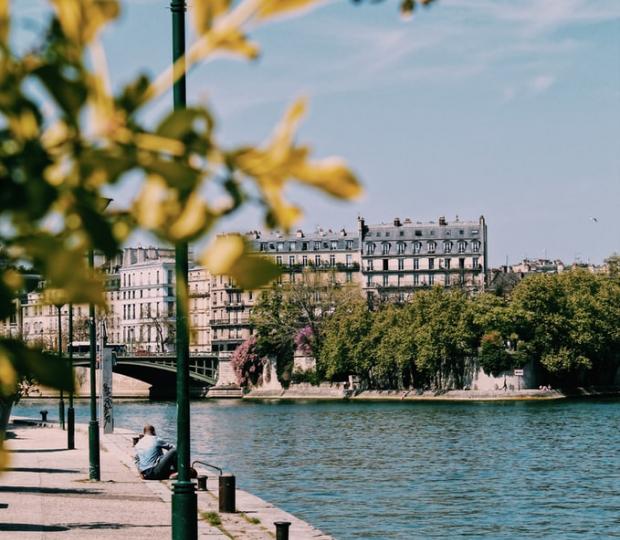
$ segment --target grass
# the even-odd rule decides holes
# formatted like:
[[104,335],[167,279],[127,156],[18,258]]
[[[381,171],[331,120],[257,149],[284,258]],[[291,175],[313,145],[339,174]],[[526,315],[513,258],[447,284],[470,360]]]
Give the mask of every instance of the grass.
[[221,519],[218,513],[216,512],[211,511],[209,512],[203,512],[201,513],[201,517],[211,525],[217,527],[221,526]]
[[249,523],[255,525],[257,525],[261,523],[260,519],[256,517],[251,517],[244,513],[241,513],[242,517]]

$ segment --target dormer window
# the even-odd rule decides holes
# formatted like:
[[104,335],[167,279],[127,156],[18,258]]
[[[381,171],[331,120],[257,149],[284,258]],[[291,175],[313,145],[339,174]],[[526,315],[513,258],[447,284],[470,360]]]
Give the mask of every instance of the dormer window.
[[432,241],[428,241],[427,244],[427,252],[430,253],[435,253],[436,249],[436,242]]
[[450,253],[452,250],[453,246],[453,242],[451,241],[444,241],[443,246],[444,253]]
[[466,241],[462,240],[461,239],[458,243],[458,251],[459,253],[463,253],[466,251],[467,243]]
[[373,255],[375,251],[375,244],[371,242],[366,244],[366,251],[367,255]]
[[421,242],[417,241],[413,243],[413,253],[415,254],[419,254],[421,250],[422,246]]
[[397,252],[400,256],[401,255],[405,253],[405,248],[406,244],[403,242],[399,242],[397,245]]
[[476,241],[473,241],[471,245],[472,247],[472,251],[477,253],[478,252],[480,251],[481,244],[479,241],[475,240]]
[[385,255],[389,254],[391,245],[387,242],[384,242],[382,245],[382,254]]

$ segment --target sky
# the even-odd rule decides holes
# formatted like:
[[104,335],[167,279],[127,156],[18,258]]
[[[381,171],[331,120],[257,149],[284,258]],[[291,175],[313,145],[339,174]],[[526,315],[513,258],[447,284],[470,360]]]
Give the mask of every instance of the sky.
[[[301,94],[310,98],[310,112],[299,133],[299,141],[311,143],[317,157],[343,156],[365,184],[365,196],[354,202],[340,202],[302,187],[290,189],[287,195],[305,209],[301,228],[355,229],[359,214],[372,223],[389,222],[396,216],[425,222],[443,216],[465,220],[485,216],[488,225],[490,265],[513,263],[527,256],[599,262],[620,248],[620,0],[438,0],[430,8],[417,10],[411,21],[401,21],[396,0],[376,4],[331,0],[298,18],[288,18],[253,30],[250,35],[261,44],[262,56],[256,63],[222,58],[192,70],[188,79],[188,102],[209,103],[217,119],[217,137],[226,144],[258,143],[266,138],[288,104]],[[114,85],[125,83],[139,70],[156,75],[170,64],[171,22],[166,0],[128,0],[121,20],[106,31],[104,41]],[[259,209],[245,209],[241,215],[222,224],[222,230],[248,230],[262,227]],[[41,8],[42,0],[14,1],[25,21]],[[140,180],[135,177],[113,195],[119,205],[130,200]],[[166,113],[171,105],[171,95],[164,95],[148,113],[155,119]]]

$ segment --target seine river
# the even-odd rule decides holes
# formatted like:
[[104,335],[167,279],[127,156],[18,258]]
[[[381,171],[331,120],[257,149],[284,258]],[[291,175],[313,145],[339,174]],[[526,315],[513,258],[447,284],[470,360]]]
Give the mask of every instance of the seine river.
[[[194,455],[236,474],[238,485],[308,521],[338,539],[486,538],[493,539],[549,538],[568,539],[620,538],[620,400],[608,401],[518,402],[504,403],[300,402],[205,401],[192,403]],[[175,406],[171,403],[120,402],[115,406],[116,425],[138,431],[146,420],[154,425],[164,437],[174,438]],[[14,414],[37,416],[41,401],[16,406]],[[88,408],[84,402],[77,407],[77,421],[87,421]],[[55,402],[44,403],[53,417],[57,412]]]

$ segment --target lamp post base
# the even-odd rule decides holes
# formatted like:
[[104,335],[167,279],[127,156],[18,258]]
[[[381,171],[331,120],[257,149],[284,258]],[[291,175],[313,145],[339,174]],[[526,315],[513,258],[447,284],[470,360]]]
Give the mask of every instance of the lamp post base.
[[67,449],[75,449],[75,412],[74,408],[70,406],[67,410]]
[[89,421],[89,479],[99,481],[100,479],[100,465],[99,442],[99,425],[98,421]]
[[173,484],[172,505],[172,540],[195,540],[197,537],[197,497],[194,484],[190,481],[178,481]]
[[65,428],[65,403],[63,398],[61,394],[59,405],[59,422],[60,428],[64,430]]

